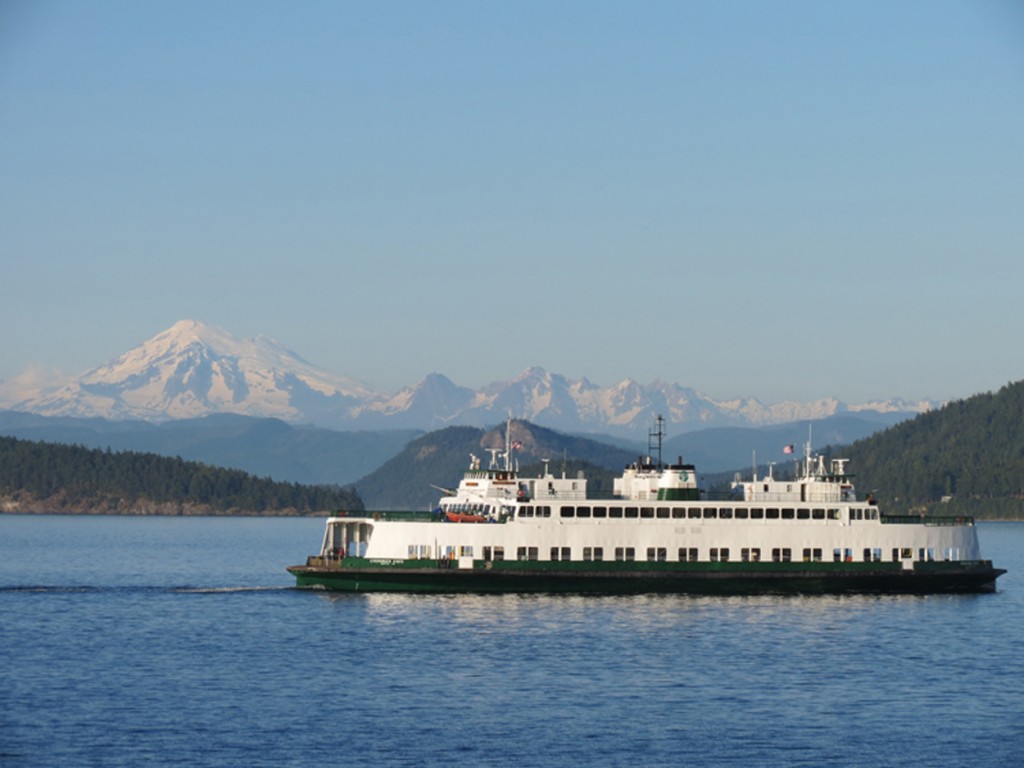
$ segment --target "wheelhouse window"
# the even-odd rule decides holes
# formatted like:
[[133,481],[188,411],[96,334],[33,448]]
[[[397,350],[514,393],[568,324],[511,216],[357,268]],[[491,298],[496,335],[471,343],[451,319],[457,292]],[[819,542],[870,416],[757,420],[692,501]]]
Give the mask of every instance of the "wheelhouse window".
[[659,507],[656,511],[656,517],[659,519],[668,519],[670,516],[670,512],[669,508],[663,507]]
[[745,508],[736,508],[734,513],[736,519],[748,519],[749,515],[749,510]]
[[588,506],[581,506],[576,508],[576,518],[591,518],[591,508]]
[[608,514],[607,507],[601,506],[594,506],[593,509],[593,518],[607,518]]
[[640,510],[640,517],[642,518],[649,519],[654,518],[654,508],[648,507],[641,507]]
[[609,518],[623,518],[623,507],[609,507]]
[[639,514],[639,511],[637,507],[625,507],[625,518],[638,518]]
[[751,508],[750,513],[750,519],[764,519],[764,509],[760,508]]
[[688,519],[700,519],[702,515],[700,508],[690,508],[688,511]]
[[717,519],[718,515],[718,509],[713,507],[705,508],[704,507],[703,514],[704,519]]
[[768,508],[765,515],[766,519],[779,519],[780,514],[779,509],[775,508]]

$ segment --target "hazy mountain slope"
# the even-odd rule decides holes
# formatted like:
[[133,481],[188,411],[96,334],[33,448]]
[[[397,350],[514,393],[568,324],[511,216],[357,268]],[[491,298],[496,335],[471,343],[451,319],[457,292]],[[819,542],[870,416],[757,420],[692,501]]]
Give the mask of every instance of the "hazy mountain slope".
[[258,476],[287,482],[346,485],[374,470],[420,433],[416,430],[390,430],[345,432],[290,425],[278,419],[262,419],[226,414],[154,424],[142,421],[111,421],[100,419],[51,418],[17,412],[0,411],[0,434],[25,439],[153,453],[242,470]]

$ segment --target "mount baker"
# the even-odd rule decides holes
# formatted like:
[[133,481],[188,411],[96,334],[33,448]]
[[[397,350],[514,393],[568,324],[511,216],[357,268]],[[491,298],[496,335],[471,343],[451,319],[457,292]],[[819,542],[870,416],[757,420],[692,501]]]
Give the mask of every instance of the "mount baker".
[[0,392],[0,407],[43,415],[162,421],[226,413],[266,417],[336,429],[437,428],[454,424],[485,426],[502,420],[508,413],[543,426],[569,432],[597,432],[631,437],[645,433],[659,413],[678,432],[725,426],[765,426],[855,411],[922,412],[936,404],[890,400],[851,407],[834,399],[766,404],[754,399],[716,400],[687,387],[661,382],[643,385],[629,378],[605,389],[584,379],[574,380],[533,367],[510,381],[493,383],[478,390],[460,387],[440,373],[432,373],[417,384],[391,395],[371,390],[355,380],[320,370],[277,342],[262,336],[241,341],[220,328],[192,320],[183,320],[106,364],[88,371],[52,391]]

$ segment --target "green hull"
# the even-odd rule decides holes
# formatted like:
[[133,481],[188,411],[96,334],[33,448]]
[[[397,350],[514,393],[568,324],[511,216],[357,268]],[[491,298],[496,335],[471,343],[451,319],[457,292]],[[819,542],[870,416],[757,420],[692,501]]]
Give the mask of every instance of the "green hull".
[[784,593],[808,594],[877,593],[945,593],[994,591],[997,577],[1006,571],[993,568],[990,561],[968,562],[916,563],[912,570],[890,563],[697,563],[597,562],[475,562],[472,568],[457,568],[453,561],[376,561],[352,557],[339,564],[324,564],[317,558],[310,558],[315,563],[287,568],[296,578],[297,586],[356,592],[461,593],[492,594],[521,593],[626,594],[661,593],[732,595]]

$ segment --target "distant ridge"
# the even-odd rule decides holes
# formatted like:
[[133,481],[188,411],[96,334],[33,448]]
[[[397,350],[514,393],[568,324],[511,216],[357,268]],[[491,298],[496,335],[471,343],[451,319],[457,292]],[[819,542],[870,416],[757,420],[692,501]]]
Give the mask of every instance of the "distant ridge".
[[916,414],[938,406],[932,402],[910,402],[894,399],[851,406],[829,397],[806,403],[790,402],[767,404],[753,398],[719,400],[682,385],[658,381],[645,385],[628,378],[606,388],[584,379],[572,380],[534,366],[507,382],[495,382],[475,391],[458,385],[439,372],[394,394],[376,392],[356,380],[324,371],[272,339],[263,336],[239,340],[223,329],[193,320],[183,320],[117,358],[77,376],[55,389],[19,389],[14,382],[0,387],[0,408],[51,416],[139,419],[154,422],[201,417],[221,413],[273,418],[335,429],[434,429],[457,424],[480,427],[502,421],[508,414],[569,433],[597,433],[642,439],[658,414],[663,415],[672,434],[714,427],[759,427],[850,413]]

